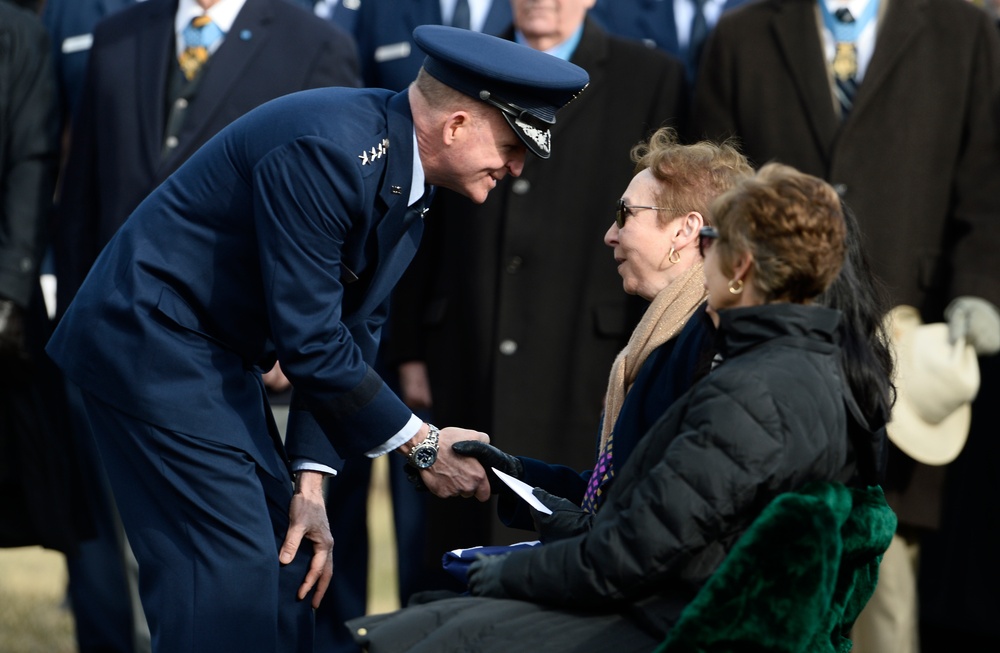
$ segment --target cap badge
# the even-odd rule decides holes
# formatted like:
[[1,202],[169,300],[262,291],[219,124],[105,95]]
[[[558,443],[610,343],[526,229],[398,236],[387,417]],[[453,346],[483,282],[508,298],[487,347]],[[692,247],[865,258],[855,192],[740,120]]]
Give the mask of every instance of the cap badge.
[[518,119],[514,119],[524,134],[530,138],[535,142],[540,150],[547,154],[551,152],[551,133],[549,129],[539,129],[529,124]]

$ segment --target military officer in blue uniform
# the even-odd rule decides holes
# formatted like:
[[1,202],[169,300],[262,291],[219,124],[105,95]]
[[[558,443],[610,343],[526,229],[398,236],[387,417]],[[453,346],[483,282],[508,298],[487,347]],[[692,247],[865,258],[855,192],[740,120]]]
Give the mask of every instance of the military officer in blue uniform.
[[[251,111],[214,137],[138,207],[101,254],[49,343],[48,353],[82,391],[91,424],[140,567],[140,589],[155,651],[312,651],[312,614],[332,576],[330,536],[322,496],[322,480],[347,457],[400,452],[419,470],[425,484],[437,495],[488,498],[489,484],[483,473],[450,451],[452,441],[488,436],[458,428],[437,429],[413,415],[371,368],[392,289],[415,252],[422,230],[422,207],[433,186],[447,187],[481,203],[501,177],[520,174],[527,151],[548,158],[556,111],[587,86],[587,74],[575,65],[495,37],[449,27],[421,26],[413,36],[427,57],[417,81],[405,91],[327,88],[287,95]],[[282,443],[267,406],[260,373],[278,359],[295,388],[286,441]]]

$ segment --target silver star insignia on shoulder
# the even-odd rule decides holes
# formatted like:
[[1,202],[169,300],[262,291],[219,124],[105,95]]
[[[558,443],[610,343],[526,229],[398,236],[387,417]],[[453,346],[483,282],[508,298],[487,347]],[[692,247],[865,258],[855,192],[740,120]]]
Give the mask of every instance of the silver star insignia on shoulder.
[[389,145],[389,141],[386,137],[377,146],[373,146],[370,150],[364,150],[361,155],[357,155],[362,161],[362,165],[366,165],[370,163],[374,164],[376,160],[387,154]]

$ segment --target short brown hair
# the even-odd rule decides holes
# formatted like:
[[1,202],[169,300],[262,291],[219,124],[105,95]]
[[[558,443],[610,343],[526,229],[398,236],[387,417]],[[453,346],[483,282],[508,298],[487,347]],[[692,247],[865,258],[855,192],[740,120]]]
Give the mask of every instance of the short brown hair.
[[424,98],[431,109],[440,112],[450,112],[457,105],[467,105],[478,108],[486,105],[443,83],[428,73],[421,67],[415,80],[414,85]]
[[753,177],[743,181],[716,200],[712,207],[720,237],[717,244],[723,272],[731,272],[734,262],[743,252],[753,255],[755,269],[753,282],[758,292],[769,301],[807,302],[823,292],[837,275],[843,264],[846,228],[840,200],[835,190],[825,181],[782,164],[767,164]]
[[666,213],[659,214],[660,223],[665,223],[677,215],[691,211],[696,211],[702,214],[706,222],[711,222],[711,204],[714,199],[731,188],[739,181],[753,175],[753,169],[744,155],[740,153],[732,140],[719,144],[703,141],[690,145],[680,145],[675,129],[665,126],[653,133],[649,140],[633,147],[631,153],[632,159],[636,164],[635,173],[648,169],[659,183],[656,199],[657,205],[674,208],[678,212],[673,215]]

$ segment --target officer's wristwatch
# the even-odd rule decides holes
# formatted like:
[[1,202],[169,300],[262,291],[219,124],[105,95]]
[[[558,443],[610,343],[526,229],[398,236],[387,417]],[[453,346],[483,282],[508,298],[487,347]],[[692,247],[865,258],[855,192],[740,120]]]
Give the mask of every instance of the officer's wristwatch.
[[413,447],[409,454],[409,464],[418,469],[426,469],[432,466],[436,461],[438,455],[439,439],[439,429],[432,424],[428,424],[429,430],[428,436],[421,442]]

